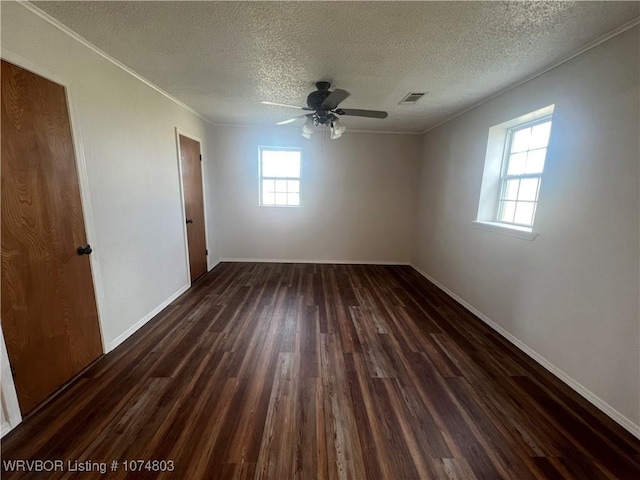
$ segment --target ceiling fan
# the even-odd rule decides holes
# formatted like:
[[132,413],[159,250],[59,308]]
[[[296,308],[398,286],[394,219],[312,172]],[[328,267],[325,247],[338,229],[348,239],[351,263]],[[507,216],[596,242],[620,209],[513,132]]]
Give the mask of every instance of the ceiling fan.
[[339,138],[346,129],[340,120],[338,116],[355,116],[384,119],[388,116],[388,112],[382,111],[338,108],[338,105],[351,94],[345,90],[337,89],[330,91],[331,83],[324,81],[318,81],[316,85],[317,90],[311,93],[307,97],[307,107],[296,106],[292,105],[263,101],[263,104],[299,109],[312,112],[291,118],[277,123],[277,125],[282,125],[294,122],[300,118],[307,118],[302,128],[302,136],[306,138],[310,138],[313,131],[312,127],[323,125],[329,126],[331,130],[331,139]]

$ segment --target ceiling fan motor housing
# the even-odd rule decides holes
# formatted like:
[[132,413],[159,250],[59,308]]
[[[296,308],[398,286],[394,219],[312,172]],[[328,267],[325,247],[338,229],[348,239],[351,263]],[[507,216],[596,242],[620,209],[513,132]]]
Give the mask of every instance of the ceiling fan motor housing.
[[307,103],[308,107],[317,110],[321,109],[322,104],[328,96],[332,93],[329,89],[330,87],[330,83],[321,81],[316,83],[317,91],[310,93],[307,98]]
[[315,91],[308,95],[307,99],[307,103],[308,107],[317,110],[321,109],[322,104],[325,100],[332,92],[327,90],[325,91]]

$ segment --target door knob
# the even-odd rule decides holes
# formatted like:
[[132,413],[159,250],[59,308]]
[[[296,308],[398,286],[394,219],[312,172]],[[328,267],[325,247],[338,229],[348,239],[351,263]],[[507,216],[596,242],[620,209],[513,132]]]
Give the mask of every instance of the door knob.
[[193,220],[191,219],[187,219],[186,222],[188,224],[192,224],[193,222]]
[[89,255],[92,253],[92,249],[90,245],[87,244],[86,246],[79,246],[77,249],[77,254],[80,255]]

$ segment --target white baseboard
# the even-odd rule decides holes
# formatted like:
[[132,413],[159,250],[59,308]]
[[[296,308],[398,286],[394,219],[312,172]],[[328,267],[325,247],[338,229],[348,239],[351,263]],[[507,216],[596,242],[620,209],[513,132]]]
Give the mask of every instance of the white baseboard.
[[343,264],[347,265],[351,264],[358,265],[358,264],[365,265],[410,265],[410,262],[384,261],[373,261],[351,260],[302,259],[275,259],[253,258],[221,258],[219,262],[261,263],[291,263],[314,264]]
[[181,288],[158,306],[120,335],[109,344],[109,349],[104,353],[108,353],[112,351],[123,342],[139,329],[182,294],[190,287],[189,283]]
[[219,259],[212,260],[211,262],[208,262],[207,269],[208,272],[212,270],[214,268],[221,262],[221,259],[217,258]]
[[410,264],[411,267],[472,313],[538,363],[569,386],[575,391],[636,437],[640,439],[640,426],[638,426],[570,376],[506,330],[435,279],[414,264]]

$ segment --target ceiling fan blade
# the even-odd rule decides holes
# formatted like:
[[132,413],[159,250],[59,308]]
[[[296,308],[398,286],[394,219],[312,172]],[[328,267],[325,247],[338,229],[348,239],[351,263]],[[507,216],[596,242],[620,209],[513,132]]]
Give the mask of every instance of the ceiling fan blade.
[[374,118],[378,118],[383,119],[388,117],[388,113],[384,111],[365,110],[357,109],[339,109],[336,113],[343,115],[356,116]]
[[309,119],[309,118],[313,119],[314,114],[303,114],[305,115],[301,115],[282,121],[277,123],[276,125],[283,125],[295,122],[299,119],[305,118]]
[[335,109],[338,105],[340,103],[348,97],[350,93],[344,90],[339,89],[335,89],[324,101],[321,105],[321,109],[327,109],[331,110]]
[[283,125],[287,124],[292,123],[298,120],[298,119],[306,117],[308,115],[302,115],[298,116],[291,118],[276,123],[276,125]]
[[270,105],[284,107],[300,109],[307,109],[304,107],[278,103],[266,101],[261,101],[260,103],[267,105]]

